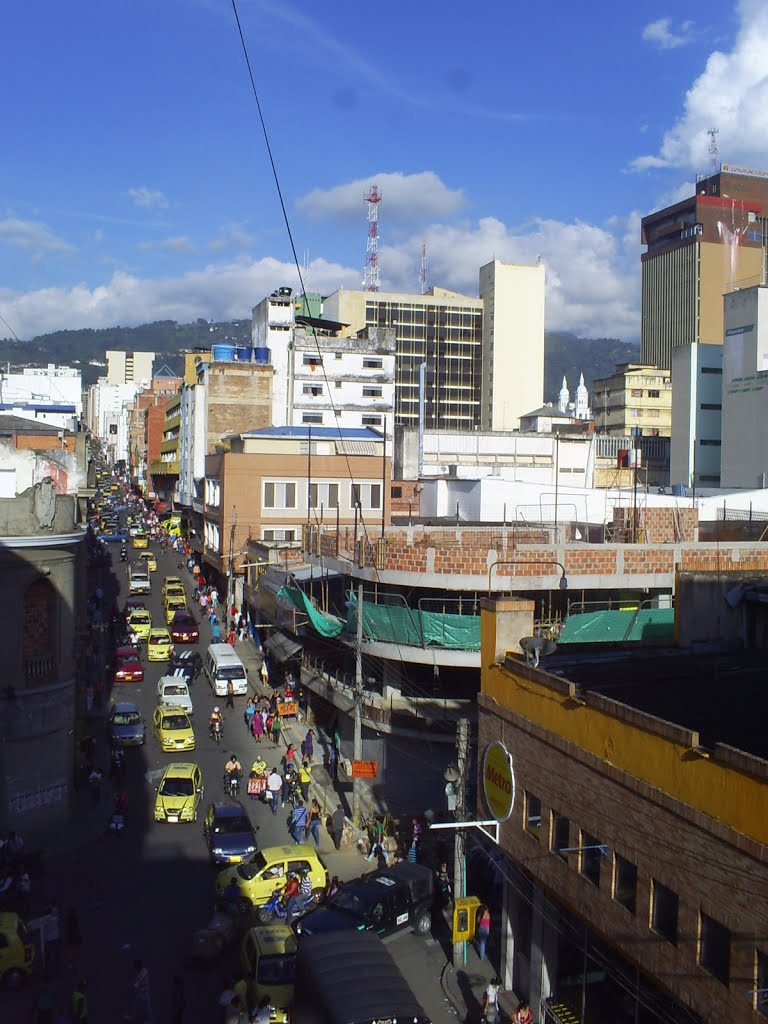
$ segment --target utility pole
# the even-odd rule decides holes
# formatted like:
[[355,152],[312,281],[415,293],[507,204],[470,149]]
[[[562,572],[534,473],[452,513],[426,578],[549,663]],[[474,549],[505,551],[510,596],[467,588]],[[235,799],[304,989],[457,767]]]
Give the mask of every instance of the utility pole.
[[[362,710],[363,688],[362,662],[363,618],[363,584],[358,585],[355,656],[354,732],[353,737],[353,761],[362,759]],[[353,775],[353,804],[352,811],[354,824],[358,826],[361,819],[361,801],[362,779]]]
[[[456,801],[455,816],[458,823],[466,818],[466,779],[469,727],[469,720],[461,717],[457,724],[456,740],[458,779],[456,786]],[[453,888],[454,899],[465,896],[465,874],[464,830],[459,828],[455,834],[454,857]],[[465,960],[465,942],[454,942],[453,947],[453,964],[456,969],[463,967]]]
[[236,507],[233,506],[232,520],[230,531],[229,548],[227,602],[226,613],[228,617],[234,600],[234,544],[237,519]]

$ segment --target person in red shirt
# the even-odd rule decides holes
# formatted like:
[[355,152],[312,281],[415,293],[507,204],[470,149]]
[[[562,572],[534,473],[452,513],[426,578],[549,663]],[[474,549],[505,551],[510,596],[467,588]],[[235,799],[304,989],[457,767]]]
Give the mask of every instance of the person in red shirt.
[[287,906],[289,899],[296,896],[299,891],[299,881],[295,873],[292,872],[286,884],[283,889],[281,900],[284,906]]

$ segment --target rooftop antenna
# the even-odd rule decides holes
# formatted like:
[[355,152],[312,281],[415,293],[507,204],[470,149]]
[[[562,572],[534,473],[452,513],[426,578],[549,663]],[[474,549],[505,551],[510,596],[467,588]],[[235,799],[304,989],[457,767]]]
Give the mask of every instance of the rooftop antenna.
[[716,137],[719,133],[719,129],[714,127],[707,130],[710,140],[708,149],[711,173],[714,174],[718,172],[719,168],[719,163],[718,159],[719,151],[717,144]]
[[382,196],[376,185],[372,184],[368,193],[363,197],[367,204],[368,235],[363,285],[365,291],[379,292],[378,236],[378,204],[381,200]]
[[421,249],[421,262],[420,275],[421,293],[422,295],[426,294],[427,288],[427,248],[424,242]]

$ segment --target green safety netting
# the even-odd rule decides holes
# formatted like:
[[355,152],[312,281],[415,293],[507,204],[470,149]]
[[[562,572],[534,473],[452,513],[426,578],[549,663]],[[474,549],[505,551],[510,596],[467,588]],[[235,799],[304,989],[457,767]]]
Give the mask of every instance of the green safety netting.
[[636,608],[625,610],[603,610],[573,615],[566,619],[557,641],[559,645],[591,643],[632,642],[655,640],[672,641],[674,637],[674,608]]
[[277,592],[277,597],[292,605],[298,610],[304,612],[308,617],[312,626],[322,636],[328,638],[335,638],[344,630],[345,624],[342,620],[334,616],[325,614],[317,609],[312,603],[309,597],[299,587],[283,585]]
[[[366,601],[363,605],[363,634],[366,639],[422,647],[434,646],[465,650],[480,650],[480,618],[477,616],[419,610],[414,610],[403,606],[378,604]],[[354,634],[356,628],[357,602],[355,594],[350,593],[347,629]]]

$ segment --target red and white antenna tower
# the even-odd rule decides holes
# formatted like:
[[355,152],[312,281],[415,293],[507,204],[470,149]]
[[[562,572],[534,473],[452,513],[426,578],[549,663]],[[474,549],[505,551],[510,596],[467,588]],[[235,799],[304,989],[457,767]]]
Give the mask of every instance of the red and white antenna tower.
[[378,232],[378,204],[383,197],[374,183],[370,188],[368,194],[363,197],[367,204],[368,235],[363,285],[364,290],[375,292],[379,291]]
[[422,295],[426,294],[427,288],[427,249],[426,244],[422,244],[421,257],[420,282]]
[[719,128],[711,128],[706,131],[710,138],[708,150],[710,161],[710,173],[715,174],[719,171],[718,160],[719,150],[717,144],[716,137],[719,133]]

